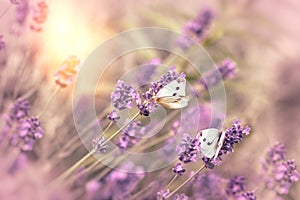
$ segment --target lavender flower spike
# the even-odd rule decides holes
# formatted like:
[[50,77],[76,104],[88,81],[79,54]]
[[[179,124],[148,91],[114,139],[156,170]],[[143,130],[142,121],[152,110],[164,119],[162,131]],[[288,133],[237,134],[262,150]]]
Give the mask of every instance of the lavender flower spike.
[[11,126],[13,122],[20,121],[28,117],[29,116],[29,112],[30,108],[29,104],[27,100],[24,100],[19,98],[13,105],[10,110],[8,114],[5,116],[7,125],[10,126]]
[[132,146],[137,143],[140,139],[139,137],[136,137],[138,133],[143,133],[143,129],[141,127],[141,122],[139,121],[132,121],[128,126],[121,131],[121,137],[120,137],[117,145],[121,148],[124,149],[128,148]]
[[214,164],[215,164],[219,165],[221,162],[222,161],[221,156],[224,155],[234,152],[234,145],[241,142],[246,135],[250,134],[251,128],[248,126],[242,127],[241,125],[241,121],[238,119],[232,123],[232,127],[225,130],[225,138],[222,146],[221,149],[218,154],[216,160],[204,157],[202,159],[206,164],[208,168],[214,168]]
[[107,148],[107,145],[103,145],[104,141],[105,143],[105,139],[104,137],[98,138],[100,137],[95,137],[97,138],[94,138],[92,142],[93,142],[93,148],[98,152],[102,152],[102,153],[106,152]]
[[248,192],[244,192],[240,194],[240,195],[235,198],[238,200],[256,200],[256,195],[255,197],[254,192],[250,191],[246,191]]
[[298,181],[300,176],[299,172],[297,171],[297,167],[294,160],[289,160],[285,161],[286,156],[286,152],[284,144],[277,143],[273,147],[269,148],[266,157],[263,159],[262,164],[263,169],[262,170],[262,175],[263,175],[266,186],[268,189],[272,190],[278,194],[286,194],[288,193],[290,188],[293,183]]
[[[0,142],[0,144],[2,140],[8,136],[9,137],[10,137],[18,138],[17,134],[20,122],[25,119],[29,116],[29,111],[30,109],[28,101],[19,98],[13,105],[10,109],[8,113],[3,115],[3,118],[5,122],[5,126],[2,133],[1,132]],[[14,133],[14,135],[12,137],[10,134],[10,133]]]
[[[196,41],[196,42],[200,42],[203,38],[208,30],[213,18],[213,14],[211,10],[207,9],[205,10],[204,10],[194,19],[186,23],[186,24],[183,28],[182,33],[187,36],[192,37],[190,38]],[[177,41],[178,45],[183,49],[185,50],[189,48],[192,44],[191,40],[189,40],[185,37],[179,37]]]
[[245,178],[242,176],[237,176],[229,180],[228,184],[227,182],[226,190],[226,194],[229,196],[236,196],[238,195],[245,190],[245,186],[246,182]]
[[228,199],[228,198],[224,190],[224,186],[223,182],[224,182],[223,178],[218,174],[217,174],[213,171],[207,171],[209,172],[203,174],[196,177],[196,180],[192,186],[193,187],[193,191],[195,191],[193,195],[194,199],[206,200],[207,199],[213,200],[214,199],[223,200]]
[[114,110],[110,112],[107,117],[111,122],[117,122],[120,118],[120,117],[117,112],[118,111]]
[[170,192],[170,191],[168,188],[166,191],[162,190],[158,192],[157,193],[157,200],[165,200],[166,198]]
[[172,169],[174,173],[179,175],[180,176],[186,171],[183,167],[182,163],[177,163],[173,169]]
[[27,0],[20,0],[17,5],[16,8],[16,21],[18,25],[23,26],[24,26],[29,15],[30,8],[29,1]]
[[236,74],[236,64],[230,60],[229,59],[225,59],[227,60],[222,61],[222,63],[215,69],[204,74],[202,78],[199,81],[200,85],[207,90],[208,89],[211,87],[217,86],[221,81],[226,79],[229,78],[233,78]]
[[204,10],[194,19],[194,20],[187,23],[183,30],[183,33],[191,36],[195,39],[200,40],[210,25],[212,21],[213,17],[212,11],[208,9]]
[[273,172],[274,174],[273,181],[274,189],[280,194],[286,194],[289,192],[289,188],[290,188],[293,182],[297,182],[299,179],[300,175],[298,171],[297,172],[297,167],[294,160],[287,160],[289,161],[285,161],[278,165],[276,167]]
[[65,59],[60,68],[55,74],[54,76],[55,80],[55,82],[59,87],[64,88],[71,84],[74,78],[79,70],[80,64],[81,62],[77,55],[70,55]]
[[194,138],[187,134],[184,134],[184,136],[182,140],[182,144],[181,144],[177,146],[176,151],[178,152],[179,160],[185,163],[187,163],[193,161],[195,162],[197,160],[197,156],[200,150],[201,150],[199,137],[197,136]]
[[278,143],[276,144],[268,150],[266,158],[266,163],[271,164],[275,164],[286,159],[286,152],[285,145],[280,143]]
[[220,152],[219,151],[219,156],[233,152],[234,145],[241,142],[245,136],[250,134],[251,128],[248,126],[242,127],[241,125],[241,121],[239,120],[237,120],[232,123],[232,127],[227,129],[225,132],[225,139]]
[[41,123],[39,122],[37,117],[31,117],[33,118],[26,119],[19,122],[18,131],[18,133],[13,134],[10,141],[12,146],[17,146],[23,151],[30,151],[34,148],[33,147],[37,140],[42,138],[44,133],[43,129],[41,127]]
[[125,82],[121,80],[118,80],[117,85],[116,83],[115,89],[111,94],[111,100],[113,104],[114,107],[119,110],[123,110],[126,108],[127,108],[131,109],[133,100],[139,101],[139,95],[134,87]]

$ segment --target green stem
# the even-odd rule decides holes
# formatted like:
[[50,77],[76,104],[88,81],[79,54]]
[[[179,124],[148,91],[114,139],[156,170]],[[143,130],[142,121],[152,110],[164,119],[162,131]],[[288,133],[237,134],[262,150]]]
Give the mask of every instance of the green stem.
[[130,197],[130,200],[138,199],[136,198],[139,197],[142,193],[143,195],[145,191],[146,192],[149,188],[151,188],[153,184],[154,183],[150,184],[145,187],[141,190],[133,195],[133,196]]
[[108,131],[108,129],[112,126],[113,122],[111,120],[110,122],[101,134],[100,133],[98,137],[100,138],[104,133]]
[[178,176],[176,173],[171,180],[167,185],[164,190],[164,191],[169,188],[169,187],[175,180]]
[[[127,154],[125,155],[119,155],[113,156],[116,158],[113,161],[114,164],[115,162],[114,166],[117,166],[118,165],[120,161],[124,160],[128,155]],[[135,146],[130,149],[130,151],[137,151],[138,147],[142,147],[143,148],[139,149],[141,151],[146,150],[148,147],[148,145],[142,145],[145,143],[141,143],[141,144],[138,145],[140,146]],[[100,173],[95,179],[97,179],[98,180],[103,178],[110,169],[108,171],[108,167],[107,169]],[[159,140],[155,140],[156,142],[156,143],[152,145],[155,145],[159,143],[164,140],[166,139],[164,137],[160,137]],[[110,167],[112,165],[111,163]]]
[[97,161],[96,161],[88,167],[85,171],[85,173],[88,173],[92,171],[90,170],[93,170],[101,161],[106,159],[111,156],[111,154],[115,153],[116,151],[116,149],[114,150],[108,154],[104,155],[106,156],[101,157],[101,159],[97,159]]
[[[147,141],[141,142],[137,147],[136,145],[137,151],[141,151],[146,150],[149,148],[154,146],[164,141],[170,137],[172,135],[168,133],[166,133],[161,136],[157,138],[156,139],[149,142]],[[142,147],[142,149],[137,149],[140,147]]]
[[197,175],[205,168],[205,165],[202,166],[202,167],[197,170],[194,174],[185,181],[171,192],[171,193],[167,195],[165,199],[167,199],[171,197],[173,195],[180,189],[184,186],[190,181]]
[[133,121],[141,114],[139,113],[138,113],[132,118],[131,119],[131,120],[125,124],[113,134],[107,139],[104,141],[102,145],[104,146],[106,144],[117,135],[125,128]]
[[[146,199],[147,199],[147,194],[148,196],[149,191],[152,192],[148,189],[150,188],[155,184],[161,183],[167,176],[167,174],[170,169],[170,167],[166,167],[165,169],[161,171],[155,176],[151,176],[153,181],[153,179],[156,180],[151,182],[145,187],[143,187],[143,189],[138,191],[138,192],[133,194],[130,198],[130,200],[138,199],[142,199],[141,198],[137,198],[141,195],[143,195],[143,198]],[[139,181],[139,185],[144,185],[146,184],[141,181]]]
[[[96,152],[96,149],[94,149],[87,154],[81,159],[77,162],[71,167],[67,170],[64,173],[54,180],[54,182],[58,182],[65,179],[71,175],[81,164],[93,154]],[[139,113],[137,113],[129,122],[124,125],[119,129],[112,135],[106,140],[105,141],[102,145],[104,145],[108,143],[111,139],[119,133],[125,128],[134,120],[139,116]]]
[[0,15],[0,19],[8,12],[12,5],[11,3]]
[[[66,150],[65,154],[68,155],[69,155],[74,151],[79,148],[82,144],[80,143],[76,143],[78,144],[74,144],[70,149]],[[104,131],[100,134],[99,135],[98,137],[100,138],[111,126],[113,124],[111,121]]]
[[[68,141],[59,151],[62,152],[63,152],[67,151],[67,153],[63,153],[64,154],[63,155],[68,153],[68,151],[71,151],[68,149],[72,148],[72,150],[74,145],[76,145],[74,144],[80,140],[80,137],[76,136],[73,137],[69,140]],[[86,132],[87,134],[87,132],[94,124],[98,122],[98,121],[99,120],[95,119],[86,126],[80,131],[83,134],[81,135],[85,135]],[[53,157],[53,155],[62,154],[62,153],[57,152],[57,151],[54,151],[49,154],[49,159]],[[58,160],[55,160],[55,162],[60,162],[59,158]],[[106,110],[102,111],[105,113],[106,113]],[[105,116],[100,116],[100,118],[103,117]]]
[[94,149],[91,151],[82,158],[67,170],[52,182],[59,182],[65,179],[73,173],[80,165],[94,153],[97,151]]
[[16,84],[15,89],[13,95],[13,99],[16,99],[17,96],[22,83],[23,78],[24,80],[24,75],[26,71],[26,63],[30,56],[31,48],[32,44],[28,49],[30,49],[26,52],[25,52],[24,56],[22,58],[21,62],[18,67],[18,71],[15,72],[17,76],[19,79],[18,78],[18,83]]
[[138,199],[139,196],[146,193],[148,190],[149,192],[149,188],[150,188],[155,184],[157,184],[157,181],[155,181],[149,184],[141,190],[136,193],[130,197],[130,200],[133,200]]
[[49,99],[47,103],[40,113],[37,115],[38,118],[44,113],[50,104],[51,102],[54,98],[60,89],[62,87],[57,87],[52,94]]

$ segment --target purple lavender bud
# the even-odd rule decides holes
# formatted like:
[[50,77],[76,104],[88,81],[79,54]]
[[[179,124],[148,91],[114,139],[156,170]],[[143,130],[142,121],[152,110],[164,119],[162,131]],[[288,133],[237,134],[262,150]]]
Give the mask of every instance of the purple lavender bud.
[[29,115],[29,111],[30,107],[28,102],[27,100],[19,99],[13,104],[13,105],[10,110],[8,114],[8,120],[11,122],[19,121],[24,119],[28,117]]
[[276,144],[272,147],[268,149],[267,155],[265,159],[266,159],[266,163],[271,164],[275,164],[286,159],[286,152],[285,145],[283,144],[278,143]]
[[216,199],[223,200],[228,199],[228,198],[224,190],[224,186],[223,182],[224,182],[223,178],[221,177],[213,171],[208,171],[208,172],[204,174],[200,174],[195,180],[195,181],[192,185],[194,193],[193,195],[193,199],[206,200],[211,200]]
[[297,167],[294,161],[295,160],[291,160],[283,161],[286,157],[286,152],[285,147],[283,144],[277,143],[272,147],[268,149],[267,155],[263,161],[262,166],[263,167],[262,172],[266,186],[268,189],[272,190],[278,194],[286,194],[288,193],[290,188],[293,183],[298,181],[300,175],[298,171],[297,172]]
[[174,136],[177,135],[178,131],[180,127],[180,121],[179,120],[174,122],[173,123],[171,128],[171,132],[172,132]]
[[150,109],[152,112],[153,108],[153,107],[157,106],[153,103],[155,102],[150,102],[149,104],[145,105],[139,104],[138,107],[140,111],[140,114],[145,116],[149,116],[150,114]]
[[177,195],[176,193],[173,199],[174,200],[188,200],[189,199],[188,196],[187,197],[184,193],[180,194],[177,193]]
[[240,196],[235,197],[236,200],[256,200],[256,196],[255,196],[253,191],[246,191],[248,192],[244,192],[239,195]]
[[92,142],[93,144],[93,148],[98,152],[102,153],[106,152],[107,148],[107,145],[103,145],[104,141],[105,143],[105,139],[104,137],[98,138],[100,137],[95,137],[97,138],[94,138]]
[[3,38],[3,35],[0,35],[0,52],[5,50],[6,48],[6,43]]
[[121,137],[119,138],[118,145],[120,148],[125,149],[130,147],[137,143],[140,139],[137,136],[138,133],[142,133],[141,122],[139,121],[133,121],[125,128],[121,131]]
[[110,112],[107,117],[110,121],[115,122],[117,122],[120,118],[120,117],[117,112],[118,111],[114,110]]
[[198,17],[191,21],[190,21],[184,26],[183,31],[184,34],[192,36],[197,39],[200,39],[204,32],[206,28],[210,25],[212,18],[212,14],[210,10],[205,10],[197,16]]
[[186,171],[183,167],[182,163],[177,163],[173,169],[172,169],[174,173],[179,175],[180,176]]
[[19,3],[16,7],[16,22],[21,26],[23,26],[25,24],[26,20],[27,19],[29,14],[30,8],[28,0],[21,0],[23,1],[19,1]]
[[298,181],[300,175],[298,171],[297,172],[297,167],[294,161],[295,160],[288,160],[276,165],[275,169],[273,171],[273,176],[271,180],[269,180],[273,182],[273,189],[278,192],[276,193],[283,194],[287,194],[292,184],[293,183]]
[[72,83],[74,78],[78,72],[80,67],[81,61],[79,57],[76,55],[72,54],[68,56],[67,56],[61,65],[58,71],[54,74],[54,78],[55,82],[59,87],[64,88],[71,84]]
[[132,103],[134,100],[140,102],[140,98],[139,95],[134,87],[125,82],[121,80],[118,80],[117,85],[116,83],[115,89],[111,94],[111,100],[113,104],[114,107],[119,110],[123,110],[127,108],[131,109],[132,107]]
[[[6,123],[2,133],[2,138],[0,139],[0,143],[6,136],[7,138],[8,134],[15,132],[17,132],[19,131],[14,129],[18,129],[19,124],[22,120],[26,119],[29,115],[29,108],[30,110],[29,104],[27,100],[18,99],[12,106],[7,114],[4,114],[3,118],[4,118],[5,123]],[[9,137],[14,138],[18,138],[17,134],[13,134],[15,135],[9,135]]]
[[236,196],[243,192],[245,189],[245,187],[246,181],[244,176],[237,176],[229,180],[228,184],[227,182],[226,190],[226,194],[229,196]]
[[181,144],[177,146],[176,150],[178,154],[179,158],[179,160],[185,163],[192,162],[190,161],[196,162],[197,160],[197,156],[200,150],[201,150],[199,138],[197,135],[195,138],[192,137],[188,134],[184,134],[182,139],[182,143]]
[[248,126],[242,127],[241,125],[241,121],[238,119],[232,123],[232,127],[225,130],[225,139],[220,152],[218,156],[224,155],[230,153],[234,151],[234,145],[241,142],[246,135],[250,134],[251,128]]
[[170,190],[169,189],[165,190],[167,191],[161,190],[158,192],[157,193],[157,199],[160,200],[165,200],[168,195],[170,192]]
[[19,122],[18,129],[18,133],[12,135],[11,138],[10,143],[11,141],[11,145],[21,147],[19,148],[23,151],[30,151],[34,148],[33,147],[37,140],[42,138],[44,133],[43,129],[41,127],[41,123],[39,122],[37,117],[33,117],[26,119]]
[[[204,10],[194,19],[186,23],[183,28],[182,33],[190,37],[197,42],[200,42],[203,38],[208,30],[211,24],[213,18],[213,14],[211,10],[207,9],[205,10]],[[191,45],[192,44],[190,40],[189,40],[184,37],[179,37],[177,41],[178,45],[183,49],[185,50],[189,48]]]
[[[130,199],[129,196],[131,191],[135,188],[137,184],[144,176],[144,170],[142,167],[136,166],[132,163],[128,162],[125,162],[121,168],[125,171],[113,170],[104,178],[103,183],[100,190],[98,190],[98,197],[96,198],[102,197],[99,199]],[[125,172],[128,170],[129,171],[134,171],[137,173],[129,173]]]
[[221,81],[226,79],[229,78],[233,78],[236,74],[236,64],[230,60],[228,59],[227,59],[223,61],[222,62],[217,68],[204,74],[202,78],[199,81],[200,85],[202,85],[206,90],[211,87],[217,86]]
[[159,81],[156,82],[156,84],[154,84],[152,88],[156,95],[158,93],[160,89],[161,89],[165,86],[171,82],[175,80],[178,80],[179,82],[184,81],[186,74],[182,72],[179,74],[176,73],[176,67],[174,66],[172,66],[166,74],[161,77],[160,77]]
[[142,96],[147,100],[156,95],[159,91],[160,90],[165,86],[171,82],[175,80],[184,81],[183,79],[185,79],[185,75],[183,72],[179,74],[177,74],[175,70],[177,68],[174,66],[169,69],[169,70],[165,75],[161,76],[159,80],[157,82],[153,82],[150,87],[150,88],[147,92],[143,93],[143,95]]

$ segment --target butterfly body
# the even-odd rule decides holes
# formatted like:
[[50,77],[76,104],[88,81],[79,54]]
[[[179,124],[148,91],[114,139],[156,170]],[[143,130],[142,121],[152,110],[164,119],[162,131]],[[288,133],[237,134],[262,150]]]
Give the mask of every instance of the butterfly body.
[[168,109],[178,109],[187,106],[188,102],[188,96],[186,96],[185,91],[186,84],[186,80],[185,79],[183,80],[174,80],[162,88],[153,98],[155,102],[163,106]]
[[201,150],[202,156],[209,157],[207,158],[212,158],[216,159],[222,146],[225,139],[225,132],[219,132],[219,130],[214,128],[210,128],[201,131],[201,134],[199,139],[201,143]]

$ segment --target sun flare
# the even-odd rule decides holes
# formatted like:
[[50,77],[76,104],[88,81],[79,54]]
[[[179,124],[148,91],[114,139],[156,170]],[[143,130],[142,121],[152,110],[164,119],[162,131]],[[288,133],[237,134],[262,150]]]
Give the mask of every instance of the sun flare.
[[[91,51],[104,40],[105,36],[106,38],[110,30],[102,23],[101,24],[101,20],[97,19],[97,23],[96,25],[92,18],[81,17],[89,14],[87,13],[78,13],[78,5],[73,5],[71,6],[65,2],[61,2],[58,4],[53,4],[49,5],[50,10],[47,22],[44,28],[44,50],[47,54],[47,58],[51,58],[51,62],[62,62],[67,55],[74,54],[78,55],[82,59],[86,58]],[[59,66],[54,66],[52,67],[56,68]]]

